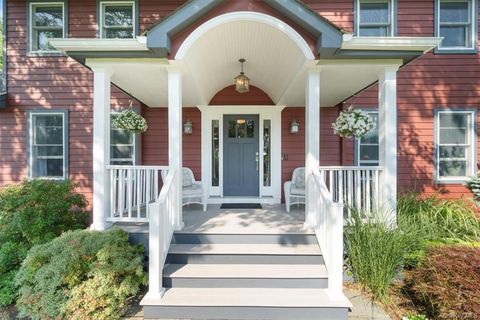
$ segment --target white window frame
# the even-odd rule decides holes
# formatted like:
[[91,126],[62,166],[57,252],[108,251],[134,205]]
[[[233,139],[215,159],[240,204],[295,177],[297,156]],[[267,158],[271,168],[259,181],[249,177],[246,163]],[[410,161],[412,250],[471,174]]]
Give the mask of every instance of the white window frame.
[[[396,5],[395,0],[355,0],[356,6],[355,23],[356,35],[363,37],[360,33],[360,28],[362,24],[360,20],[361,20],[361,3],[387,3],[388,5],[389,16],[390,18],[389,24],[380,23],[376,24],[367,24],[372,27],[378,26],[379,27],[389,26],[389,32],[388,37],[392,37],[395,36],[396,24],[396,12],[395,7]],[[365,38],[369,36],[364,36]]]
[[477,21],[476,14],[477,10],[475,9],[478,4],[477,0],[435,0],[435,36],[440,37],[440,29],[441,25],[440,18],[440,13],[441,3],[446,2],[468,2],[469,15],[470,35],[470,40],[471,46],[458,46],[454,47],[446,46],[448,47],[442,46],[442,42],[438,45],[437,52],[466,51],[476,51],[477,25]]
[[[64,180],[68,178],[68,138],[67,134],[68,130],[68,115],[67,111],[58,111],[60,112],[52,111],[33,111],[29,113],[29,153],[28,151],[29,159],[29,179],[41,179],[60,180]],[[63,159],[63,176],[59,177],[47,176],[33,177],[34,159],[35,138],[35,129],[34,116],[48,116],[54,116],[61,115],[62,119],[63,129],[62,127],[63,153],[62,157]],[[59,156],[55,157],[49,156],[43,156],[41,157],[55,159],[60,159]]]
[[132,38],[136,38],[137,29],[136,27],[137,23],[136,1],[106,1],[100,1],[99,8],[100,12],[99,19],[99,34],[100,38],[107,39],[105,29],[105,8],[109,6],[113,6],[118,5],[125,6],[130,5],[132,8]]
[[[34,16],[35,8],[40,7],[45,7],[58,6],[62,8],[63,19],[62,20],[63,24],[62,29],[62,38],[67,38],[67,13],[65,3],[64,1],[45,2],[35,1],[30,1],[29,4],[29,11],[28,24],[29,28],[28,33],[29,40],[28,45],[29,49],[28,51],[32,53],[59,53],[59,50],[42,50],[38,49],[34,50],[33,45],[33,34],[34,28],[39,28],[34,26]],[[44,29],[51,29],[48,27]]]
[[[355,139],[355,164],[358,166],[379,166],[379,160],[364,160],[360,159],[360,155],[361,145],[370,145],[374,146],[376,144],[365,144],[361,143],[361,138],[357,139]],[[371,114],[376,114],[378,118],[379,112],[377,108],[374,109],[361,109],[365,112],[370,115]],[[378,125],[374,130],[379,131]],[[380,146],[379,142],[377,145]]]
[[[475,109],[471,110],[459,109],[437,109],[435,112],[435,124],[434,128],[435,132],[435,152],[434,156],[435,172],[435,177],[436,183],[462,184],[472,176],[475,175],[476,171],[476,119],[477,114]],[[461,146],[465,146],[468,149],[466,153],[467,169],[466,176],[462,176],[440,177],[440,114],[465,114],[469,115],[468,131],[467,134],[468,143]],[[444,145],[457,146],[460,144],[446,144]]]
[[[134,134],[132,138],[133,142],[132,144],[114,144],[112,143],[112,139],[110,138],[110,151],[112,148],[112,146],[133,146],[132,165],[136,165],[138,161],[137,151],[138,139],[138,134]],[[127,161],[130,159],[123,158],[119,158],[117,159],[113,158],[113,153],[111,153],[110,158],[110,165],[111,163],[113,165],[113,161]],[[110,137],[113,137],[112,136],[112,131],[115,130],[121,130],[123,129],[118,129],[113,126],[113,122],[111,120]],[[112,111],[111,114],[111,119],[115,115],[120,113],[122,111]],[[115,163],[114,165],[123,165],[121,164]]]

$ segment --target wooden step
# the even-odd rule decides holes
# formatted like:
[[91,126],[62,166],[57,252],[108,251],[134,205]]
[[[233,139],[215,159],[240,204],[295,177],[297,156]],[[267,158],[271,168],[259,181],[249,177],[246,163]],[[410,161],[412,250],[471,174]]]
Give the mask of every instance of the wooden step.
[[293,288],[289,289],[277,288],[170,288],[165,293],[163,298],[150,301],[145,299],[141,302],[144,306],[144,315],[146,319],[167,319],[172,317],[186,319],[332,319],[346,319],[351,305],[347,299],[332,300],[325,289],[301,289]]
[[327,271],[324,265],[310,265],[254,264],[188,264],[184,265],[176,264],[169,264],[164,268],[163,275],[163,283],[165,287],[222,288],[234,287],[241,288],[326,288],[328,284],[328,276]]

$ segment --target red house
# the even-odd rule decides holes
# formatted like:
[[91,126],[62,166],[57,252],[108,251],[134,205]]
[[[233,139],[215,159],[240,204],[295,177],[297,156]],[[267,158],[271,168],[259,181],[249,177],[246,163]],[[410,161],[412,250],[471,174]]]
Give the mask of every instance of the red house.
[[[149,291],[143,302],[146,318],[346,319],[350,304],[342,293],[343,219],[353,205],[366,212],[380,212],[391,224],[395,222],[397,193],[407,189],[456,199],[468,192],[463,183],[477,171],[477,110],[479,105],[478,0],[192,0],[188,1],[116,0],[4,0],[4,92],[0,96],[0,186],[32,178],[73,180],[92,205],[93,229],[102,230],[116,224],[149,241]],[[367,112],[376,123],[375,129],[358,139],[338,137],[330,125],[351,105]],[[130,107],[149,124],[146,133],[133,135],[112,125],[111,117]],[[207,210],[194,206],[182,206],[198,202]]]

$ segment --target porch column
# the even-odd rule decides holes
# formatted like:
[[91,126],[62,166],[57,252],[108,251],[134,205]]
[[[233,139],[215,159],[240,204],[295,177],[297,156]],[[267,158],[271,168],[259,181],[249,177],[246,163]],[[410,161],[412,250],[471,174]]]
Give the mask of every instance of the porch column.
[[177,218],[175,222],[175,229],[180,231],[183,227],[182,206],[182,189],[181,185],[182,177],[182,110],[182,75],[180,70],[174,67],[169,67],[168,70],[168,149],[169,168],[176,169],[176,177],[175,181],[178,183],[177,188],[175,188],[177,200]]
[[317,196],[313,184],[313,171],[319,167],[320,149],[320,68],[315,68],[308,71],[306,83],[305,124],[305,171],[306,177],[305,181],[306,191],[306,202],[305,206],[306,216],[305,227],[313,227],[315,224],[315,211],[314,202]]
[[93,117],[93,223],[90,229],[99,230],[105,230],[107,227],[106,217],[110,214],[110,181],[108,172],[106,166],[110,164],[110,122],[111,90],[111,72],[102,68],[93,68],[94,78]]
[[397,108],[396,101],[397,83],[396,74],[399,66],[387,66],[379,75],[379,164],[383,169],[379,176],[380,180],[380,193],[379,205],[384,214],[385,221],[390,225],[395,225],[396,221],[397,185]]

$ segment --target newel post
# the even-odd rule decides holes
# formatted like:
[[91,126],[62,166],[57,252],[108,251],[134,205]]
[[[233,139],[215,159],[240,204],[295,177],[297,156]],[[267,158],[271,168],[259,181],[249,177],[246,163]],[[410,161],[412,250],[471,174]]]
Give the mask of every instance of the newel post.
[[111,81],[111,72],[103,68],[92,68],[94,75],[93,88],[94,86],[93,107],[93,222],[90,229],[99,230],[105,230],[108,226],[106,218],[110,213],[110,179],[107,167],[110,163],[110,131]]
[[379,175],[380,207],[385,215],[384,217],[387,224],[395,227],[396,221],[397,189],[397,74],[398,66],[386,66],[379,75],[379,164],[383,169]]
[[314,227],[316,219],[315,214],[315,200],[319,196],[315,194],[313,172],[319,167],[320,149],[320,68],[316,67],[308,71],[306,82],[305,124],[305,167],[306,205],[305,203],[306,216],[305,227],[309,228]]
[[175,226],[175,230],[181,230],[184,226],[182,214],[182,190],[181,186],[182,176],[182,98],[182,72],[176,67],[168,67],[168,147],[168,152],[169,166],[171,170],[175,170],[175,177],[173,183],[176,184],[174,189],[175,195],[175,209],[176,213]]

